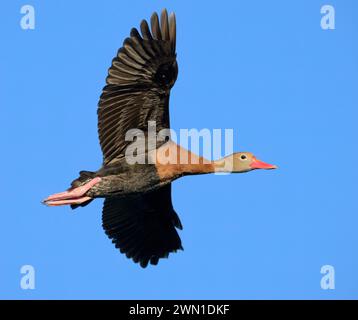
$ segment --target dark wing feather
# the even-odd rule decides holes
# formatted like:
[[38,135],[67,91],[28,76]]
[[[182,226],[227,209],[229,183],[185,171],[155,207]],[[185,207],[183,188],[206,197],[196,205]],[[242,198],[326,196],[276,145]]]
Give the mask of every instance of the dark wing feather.
[[125,155],[125,150],[130,142],[125,141],[125,135],[128,130],[134,128],[147,132],[148,121],[155,121],[157,132],[164,128],[169,128],[169,109],[168,111],[170,89],[174,84],[177,77],[177,68],[175,48],[176,34],[175,17],[172,13],[169,20],[166,10],[163,10],[160,23],[156,12],[151,17],[151,32],[147,23],[144,19],[140,26],[142,37],[136,28],[131,29],[130,37],[126,39],[113,60],[108,72],[108,76],[98,105],[98,131],[105,165]]
[[121,253],[125,253],[128,258],[132,258],[134,262],[139,263],[142,267],[146,267],[149,262],[154,265],[158,263],[159,259],[168,257],[169,253],[182,249],[181,241],[175,227],[182,229],[181,223],[173,208],[171,198],[171,185],[169,184],[157,190],[136,196],[123,198],[107,198],[104,203],[102,220],[104,230],[116,247],[120,249]]

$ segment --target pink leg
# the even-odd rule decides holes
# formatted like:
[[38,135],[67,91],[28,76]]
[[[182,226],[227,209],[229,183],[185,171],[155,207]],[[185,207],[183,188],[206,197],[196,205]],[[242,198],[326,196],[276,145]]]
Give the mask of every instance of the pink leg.
[[70,190],[52,195],[43,200],[43,203],[49,206],[55,206],[75,204],[80,204],[91,199],[91,197],[85,196],[84,196],[86,192],[90,189],[96,184],[101,181],[101,177],[96,177],[84,185]]
[[65,205],[80,204],[89,200],[93,198],[86,196],[85,197],[75,198],[77,199],[65,200],[60,200],[44,201],[44,205],[45,204],[48,206],[60,206]]

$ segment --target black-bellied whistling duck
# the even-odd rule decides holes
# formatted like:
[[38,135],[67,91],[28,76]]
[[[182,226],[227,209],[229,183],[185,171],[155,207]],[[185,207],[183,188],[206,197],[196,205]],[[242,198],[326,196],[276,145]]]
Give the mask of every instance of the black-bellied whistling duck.
[[[167,10],[162,10],[160,22],[156,13],[151,16],[151,32],[146,21],[142,21],[140,27],[142,36],[134,27],[113,61],[98,105],[98,125],[99,137],[104,159],[102,168],[95,172],[81,171],[78,179],[74,180],[67,191],[48,196],[43,202],[49,206],[69,205],[73,208],[86,205],[95,198],[105,198],[103,210],[103,226],[106,233],[119,250],[145,268],[149,262],[155,266],[160,258],[168,257],[169,253],[182,249],[181,241],[175,228],[182,229],[181,221],[173,208],[171,198],[171,181],[186,175],[209,173],[220,171],[246,172],[256,169],[273,169],[277,167],[257,160],[253,154],[246,152],[240,152],[216,161],[208,161],[180,147],[170,140],[154,144],[154,147],[145,149],[146,164],[129,164],[125,156],[126,149],[131,142],[124,138],[129,129],[136,128],[147,134],[149,121],[155,121],[157,134],[162,129],[169,128],[169,93],[177,78],[178,68],[176,58],[176,28],[175,15],[171,14],[168,20]],[[164,161],[169,151],[177,161]],[[188,159],[187,163],[181,163],[180,159]],[[188,157],[179,158],[183,155]]]

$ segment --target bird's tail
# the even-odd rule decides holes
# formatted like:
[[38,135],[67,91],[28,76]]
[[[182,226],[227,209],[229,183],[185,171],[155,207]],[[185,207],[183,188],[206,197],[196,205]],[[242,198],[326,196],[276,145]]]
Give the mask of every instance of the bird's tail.
[[[95,174],[97,173],[90,171],[80,171],[79,174],[80,176],[76,179],[72,181],[71,186],[69,190],[74,189],[72,188],[80,187],[80,186],[85,184],[95,177]],[[80,204],[74,204],[70,206],[72,207],[70,208],[75,209],[79,207],[83,207],[89,204],[93,199],[91,199],[87,201]]]

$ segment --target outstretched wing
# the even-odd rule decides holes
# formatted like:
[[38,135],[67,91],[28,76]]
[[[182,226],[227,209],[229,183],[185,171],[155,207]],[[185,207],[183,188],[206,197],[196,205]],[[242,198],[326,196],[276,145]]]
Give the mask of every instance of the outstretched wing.
[[113,60],[106,81],[107,85],[103,89],[98,108],[98,130],[104,165],[124,156],[126,148],[132,141],[125,141],[126,132],[130,129],[139,129],[147,133],[148,121],[155,121],[157,134],[161,129],[169,128],[169,112],[168,107],[170,90],[176,81],[178,70],[175,51],[176,41],[176,25],[175,16],[172,12],[168,20],[167,10],[163,10],[160,21],[156,12],[151,17],[151,32],[146,21],[142,21],[140,27],[142,35],[134,27],[131,31],[130,37],[126,39]]
[[169,253],[182,249],[181,241],[175,227],[182,229],[181,223],[173,208],[171,198],[171,185],[169,184],[159,189],[133,197],[119,198],[106,198],[104,203],[102,220],[104,230],[116,247],[120,249],[121,253],[125,253],[128,258],[132,258],[134,262],[139,263],[144,269],[149,263],[156,265],[159,259],[168,257]]

